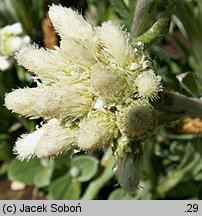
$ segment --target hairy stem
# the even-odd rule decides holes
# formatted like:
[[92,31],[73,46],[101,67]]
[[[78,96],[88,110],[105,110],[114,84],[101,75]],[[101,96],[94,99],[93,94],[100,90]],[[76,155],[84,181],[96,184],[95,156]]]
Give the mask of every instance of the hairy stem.
[[148,45],[152,44],[156,41],[160,39],[166,35],[169,31],[170,23],[170,16],[165,16],[167,17],[163,17],[157,20],[151,28],[143,34],[135,39],[136,42],[138,42],[138,41]]
[[202,117],[202,100],[190,98],[179,94],[164,92],[161,100],[154,102],[153,103],[156,109],[167,112],[172,112],[176,114],[180,114],[185,116],[189,116]]
[[144,33],[151,25],[151,21],[152,21],[154,16],[156,12],[156,10],[152,10],[152,7],[156,1],[157,0],[137,0],[136,7],[135,9],[133,22],[131,32],[133,37],[136,37]]
[[[175,0],[167,1],[169,0],[137,0],[132,27],[132,29],[131,34],[134,39],[135,37],[135,41],[140,41],[147,44],[150,44],[155,43],[154,42],[167,34],[169,30],[171,16],[173,8],[175,4]],[[158,20],[154,23],[155,16],[156,17],[159,13],[159,9],[161,12],[161,14]]]

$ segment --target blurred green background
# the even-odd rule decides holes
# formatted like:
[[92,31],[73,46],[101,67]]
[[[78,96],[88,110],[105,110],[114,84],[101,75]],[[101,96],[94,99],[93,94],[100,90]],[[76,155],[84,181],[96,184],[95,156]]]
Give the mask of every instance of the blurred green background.
[[[79,152],[74,155],[70,152],[51,160],[32,159],[27,162],[18,161],[12,151],[16,139],[23,133],[33,131],[41,119],[35,121],[22,118],[4,108],[4,94],[14,89],[25,86],[31,87],[35,85],[32,80],[30,74],[23,68],[14,63],[13,67],[5,71],[0,71],[0,199],[202,199],[202,119],[195,117],[188,117],[182,116],[178,119],[170,113],[159,112],[159,127],[154,136],[145,143],[144,164],[141,186],[136,195],[126,194],[117,183],[113,171],[113,164],[110,151],[86,154]],[[166,90],[183,94],[189,97],[201,98],[202,92],[202,0],[178,0],[173,11],[172,20],[169,32],[164,38],[158,41],[148,49],[155,64],[157,73],[162,76],[164,86]],[[94,25],[100,25],[103,21],[112,20],[130,31],[135,7],[135,0],[32,0],[0,0],[0,27],[17,22],[21,22],[25,33],[31,37],[31,41],[49,48],[58,43],[59,39],[50,25],[47,15],[48,5],[55,4],[60,4],[67,7],[72,7],[78,10]],[[162,9],[160,6],[153,15],[151,22],[155,22]]]

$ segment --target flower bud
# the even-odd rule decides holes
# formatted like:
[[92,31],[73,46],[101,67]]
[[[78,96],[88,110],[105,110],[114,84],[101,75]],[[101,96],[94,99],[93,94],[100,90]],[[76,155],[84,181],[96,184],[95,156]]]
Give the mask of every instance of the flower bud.
[[125,142],[122,138],[118,143],[117,149],[115,152],[116,173],[118,181],[121,186],[126,192],[133,193],[138,189],[139,184],[141,176],[142,160],[142,145],[137,143],[130,143],[130,142],[123,144],[122,141]]
[[157,119],[155,111],[151,105],[148,102],[144,101],[136,101],[129,106],[125,108],[123,108],[121,112],[118,114],[117,118],[117,122],[120,129],[122,133],[126,135],[130,140],[142,140],[149,137],[152,133],[154,130],[157,123]]
[[156,125],[156,116],[154,110],[149,106],[136,106],[138,107],[134,107],[126,113],[125,119],[126,131],[129,137],[133,138],[133,139],[141,137],[144,138],[148,137],[154,129]]
[[153,70],[147,70],[149,71],[144,71],[140,74],[139,74],[135,80],[136,85],[139,97],[154,100],[158,98],[158,92],[162,91],[161,78],[160,76],[156,76]]

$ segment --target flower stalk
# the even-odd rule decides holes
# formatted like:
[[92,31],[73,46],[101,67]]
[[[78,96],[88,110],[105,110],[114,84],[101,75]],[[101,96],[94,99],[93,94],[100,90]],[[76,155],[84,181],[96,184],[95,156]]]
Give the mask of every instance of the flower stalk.
[[168,112],[173,112],[171,113],[176,114],[183,116],[189,116],[194,117],[192,116],[198,117],[202,117],[202,100],[200,99],[193,98],[187,97],[183,95],[177,94],[176,93],[164,92],[161,97],[161,100],[160,100],[153,102],[152,103],[155,108],[161,111]]
[[106,165],[104,170],[100,177],[96,179],[90,183],[81,199],[84,200],[90,200],[95,199],[100,190],[115,174],[114,170],[113,172],[114,163],[114,159],[111,150],[107,150],[103,157],[103,159],[107,162],[103,162],[107,164]]
[[[154,43],[156,41],[163,37],[167,34],[169,30],[172,12],[175,5],[175,0],[170,1],[166,0],[167,1],[157,0],[138,0],[137,3],[135,11],[134,18],[132,26],[132,30],[131,34],[136,42],[139,41],[144,43],[145,44],[150,45]],[[159,18],[154,23],[154,18],[159,14],[158,10],[163,8],[163,10],[161,13]]]

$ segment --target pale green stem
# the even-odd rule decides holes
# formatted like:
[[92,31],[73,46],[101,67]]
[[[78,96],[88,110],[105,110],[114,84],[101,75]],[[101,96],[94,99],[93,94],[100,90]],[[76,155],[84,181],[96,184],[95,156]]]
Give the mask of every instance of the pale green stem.
[[136,7],[135,9],[133,22],[131,30],[132,37],[136,37],[139,36],[145,32],[150,26],[151,28],[152,21],[156,13],[156,10],[153,9],[153,6],[157,0],[137,0]]
[[135,39],[135,42],[141,42],[148,45],[152,44],[163,37],[169,32],[170,22],[170,16],[166,16],[168,17],[163,17],[157,20],[151,28],[143,34]]
[[[136,39],[133,41],[138,41],[142,42],[146,44],[151,44],[163,37],[167,34],[169,30],[172,11],[175,4],[175,0],[167,1],[169,0],[138,0],[137,3],[134,16],[132,27],[131,36]],[[160,17],[154,24],[154,18],[158,15],[158,7],[162,7],[165,8]]]
[[84,200],[91,200],[95,199],[97,195],[99,192],[103,187],[115,174],[113,170],[114,163],[114,159],[112,155],[113,154],[111,154],[108,160],[109,160],[107,166],[103,172],[100,177],[99,177],[95,180],[90,183],[83,196],[81,199]]

